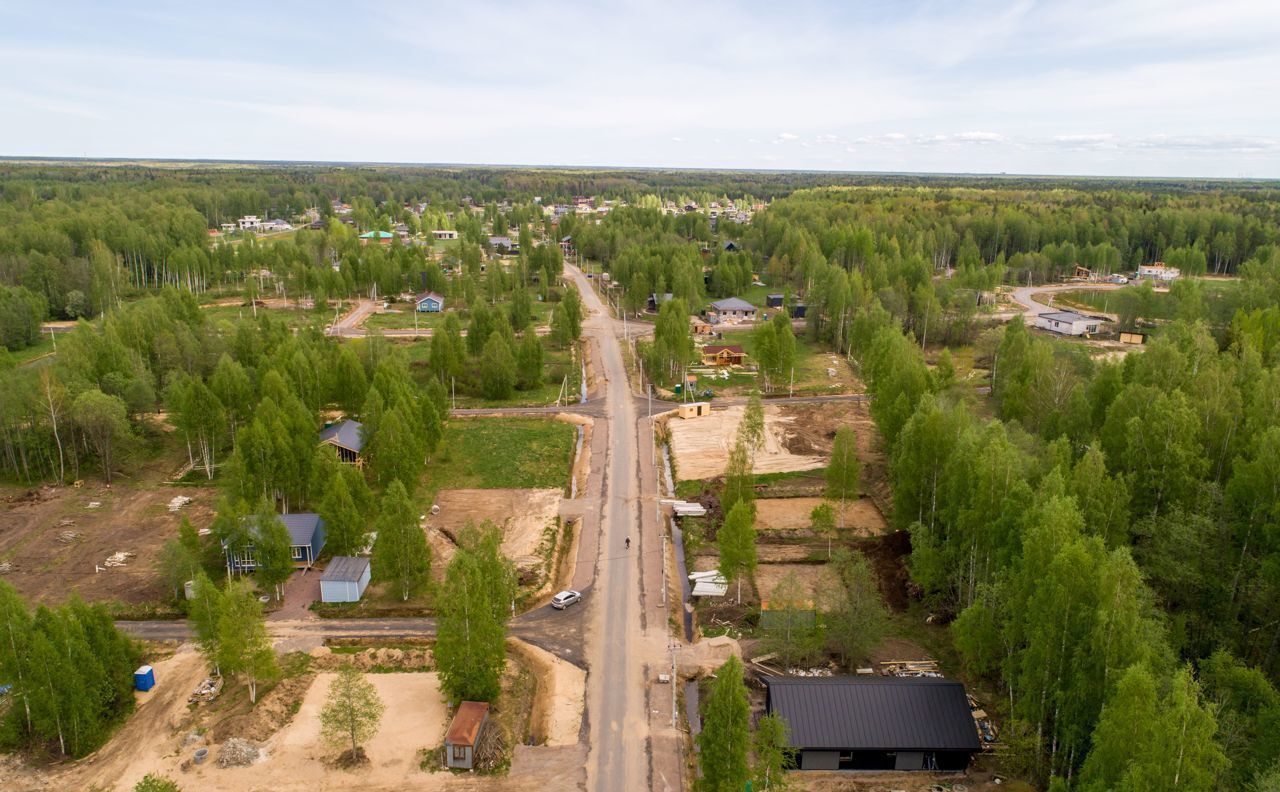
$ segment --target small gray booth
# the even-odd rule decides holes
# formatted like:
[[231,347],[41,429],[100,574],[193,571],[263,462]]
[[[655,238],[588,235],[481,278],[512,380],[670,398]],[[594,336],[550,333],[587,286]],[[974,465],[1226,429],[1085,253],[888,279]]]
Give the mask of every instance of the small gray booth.
[[361,557],[337,556],[332,558],[321,577],[321,601],[327,603],[358,602],[370,581],[371,573],[370,559]]

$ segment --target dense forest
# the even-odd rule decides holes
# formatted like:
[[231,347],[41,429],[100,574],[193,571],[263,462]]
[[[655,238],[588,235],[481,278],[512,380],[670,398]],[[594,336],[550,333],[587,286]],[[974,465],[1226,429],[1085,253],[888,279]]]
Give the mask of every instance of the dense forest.
[[[557,285],[563,262],[558,246],[531,242],[570,236],[578,254],[623,285],[619,308],[639,312],[651,294],[671,294],[640,357],[652,374],[674,374],[693,353],[686,316],[712,299],[742,293],[756,276],[807,308],[807,335],[858,362],[889,462],[894,524],[911,535],[910,573],[923,606],[948,623],[967,675],[998,687],[1006,700],[1012,768],[1060,790],[1244,788],[1274,771],[1280,754],[1280,222],[1280,192],[1261,184],[926,179],[802,174],[303,167],[273,168],[7,165],[0,169],[0,344],[16,351],[36,342],[45,319],[78,319],[50,362],[19,366],[0,353],[0,472],[18,482],[74,480],[93,470],[109,480],[131,451],[159,441],[161,420],[187,445],[195,471],[218,476],[225,496],[215,528],[219,538],[242,543],[246,516],[314,507],[333,524],[333,541],[350,548],[363,541],[361,513],[404,514],[457,390],[500,397],[543,377],[543,347],[533,331],[529,293],[553,305],[551,347],[571,346],[581,332],[581,305],[575,291]],[[1054,282],[1082,267],[1119,274],[1156,259],[1190,274],[1231,276],[1240,288],[1211,294],[1195,277],[1173,284],[1168,315],[1157,317],[1141,287],[1126,288],[1127,311],[1151,331],[1148,346],[1119,360],[1028,331],[1020,319],[998,327],[984,311],[982,297],[1006,285]],[[425,361],[378,336],[340,345],[314,328],[295,330],[268,312],[230,322],[209,320],[199,306],[214,296],[307,295],[323,313],[334,300],[435,288],[466,306],[467,327],[452,313],[433,337]],[[213,244],[208,231],[243,213],[294,216],[314,206],[322,223],[278,241]],[[314,432],[335,412],[365,423],[369,466],[357,476],[315,453]],[[397,225],[455,228],[461,240],[441,257],[410,245],[361,247],[356,232]],[[771,202],[746,225],[661,209],[664,200],[708,202],[725,197]],[[567,217],[555,228],[538,205],[586,194],[626,201],[598,222]],[[776,376],[795,341],[784,321],[757,330]],[[510,271],[484,267],[492,233],[505,231],[522,244]],[[987,379],[958,378],[952,355],[971,358]],[[351,204],[352,226],[331,215],[333,200]],[[404,570],[405,591],[423,574]],[[379,535],[397,536],[394,515]]]
[[[1275,764],[1280,713],[1280,523],[1274,511],[1280,491],[1280,417],[1277,413],[1275,339],[1280,265],[1274,199],[1130,194],[1021,196],[1021,200],[971,191],[903,194],[856,191],[809,191],[775,203],[745,237],[767,271],[803,290],[810,305],[810,332],[857,358],[873,398],[871,410],[889,452],[895,523],[912,534],[911,576],[934,613],[954,615],[954,640],[971,673],[997,682],[1006,693],[1019,753],[1031,774],[1079,789],[1241,788]],[[946,349],[930,367],[921,348],[923,339],[958,348],[971,342],[979,328],[956,292],[1069,274],[1077,262],[1117,271],[1158,257],[1240,274],[1246,284],[1225,328],[1202,303],[1159,327],[1147,349],[1116,362],[1032,333],[1017,318],[978,352],[993,373],[989,398],[956,379]]]
[[[1275,775],[1280,757],[1280,520],[1280,422],[1276,349],[1280,319],[1280,193],[1264,191],[1147,191],[1133,186],[1086,191],[1059,184],[1052,190],[931,186],[805,189],[775,201],[746,228],[721,228],[719,239],[738,239],[740,251],[712,244],[712,235],[686,220],[641,209],[617,212],[577,236],[580,251],[604,261],[627,292],[622,306],[638,311],[649,294],[669,292],[676,298],[659,313],[649,370],[675,369],[692,354],[686,328],[667,316],[746,289],[754,272],[776,290],[807,303],[808,333],[859,362],[890,462],[895,524],[911,534],[910,573],[926,608],[948,621],[969,673],[999,686],[1008,700],[1012,768],[1061,789],[1236,789]],[[1240,288],[1212,293],[1188,277],[1171,287],[1172,317],[1142,315],[1152,289],[1145,284],[1120,291],[1153,336],[1145,350],[1116,361],[1030,332],[1018,318],[1002,329],[982,314],[978,296],[1005,284],[1050,283],[1072,275],[1078,265],[1103,273],[1125,273],[1156,259],[1180,267],[1186,275],[1237,275]],[[992,376],[981,390],[957,378],[952,355],[971,354]]]

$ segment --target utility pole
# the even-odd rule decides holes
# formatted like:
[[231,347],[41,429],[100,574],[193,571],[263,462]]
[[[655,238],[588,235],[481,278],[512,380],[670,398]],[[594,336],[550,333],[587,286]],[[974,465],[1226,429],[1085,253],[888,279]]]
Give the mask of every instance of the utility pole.
[[676,658],[679,647],[678,642],[673,641],[669,646],[671,653],[671,678],[672,700],[672,727],[677,729],[678,725],[677,696],[677,686],[678,682]]
[[452,375],[451,378],[452,408],[456,412],[456,380]]

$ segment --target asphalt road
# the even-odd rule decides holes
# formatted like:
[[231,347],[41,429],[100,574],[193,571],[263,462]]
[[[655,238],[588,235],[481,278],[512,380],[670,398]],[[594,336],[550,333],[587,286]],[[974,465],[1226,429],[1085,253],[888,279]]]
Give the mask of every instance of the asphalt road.
[[[600,537],[601,561],[596,581],[589,599],[587,655],[590,669],[587,694],[590,747],[587,770],[589,790],[633,790],[647,787],[647,713],[644,706],[644,677],[640,646],[640,591],[638,566],[632,553],[639,553],[638,495],[639,491],[638,445],[636,411],[619,340],[613,323],[596,293],[579,270],[566,265],[566,273],[577,283],[589,316],[583,330],[598,341],[600,374],[605,378],[603,389],[609,436]],[[633,551],[624,551],[624,540],[633,537]]]
[[[1125,288],[1120,284],[1075,282],[1059,284],[1048,284],[1040,286],[1024,286],[1015,288],[1011,295],[1013,299],[1023,310],[1025,322],[1029,325],[1034,324],[1035,317],[1042,313],[1057,310],[1053,305],[1036,301],[1035,294],[1052,294],[1062,291],[1110,291]],[[1102,315],[1114,320],[1114,315],[1091,310],[1090,315]]]

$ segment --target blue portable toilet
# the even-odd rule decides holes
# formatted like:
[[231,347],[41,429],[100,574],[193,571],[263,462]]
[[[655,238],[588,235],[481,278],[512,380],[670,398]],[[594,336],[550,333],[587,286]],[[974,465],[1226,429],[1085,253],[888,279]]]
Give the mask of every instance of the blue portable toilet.
[[135,687],[138,691],[148,691],[155,686],[155,678],[153,668],[149,665],[144,665],[135,671],[134,677]]

